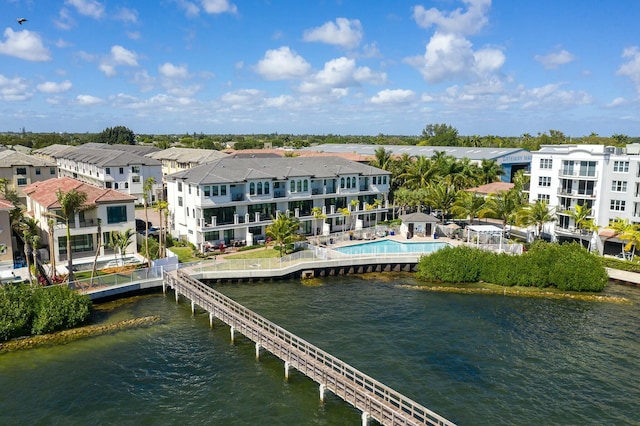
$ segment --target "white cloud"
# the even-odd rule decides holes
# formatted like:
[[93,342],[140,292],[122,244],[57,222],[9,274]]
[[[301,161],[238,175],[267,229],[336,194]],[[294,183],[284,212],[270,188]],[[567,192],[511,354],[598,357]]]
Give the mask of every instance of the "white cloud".
[[65,0],[65,5],[70,5],[74,7],[80,14],[91,17],[95,19],[100,19],[104,14],[105,10],[105,6],[99,2],[95,0]]
[[22,101],[31,98],[31,94],[27,93],[28,87],[24,79],[18,77],[12,78],[8,78],[1,74],[0,75],[0,99],[4,101]]
[[138,14],[137,10],[124,7],[120,7],[114,17],[115,19],[120,21],[132,23],[136,23],[138,19]]
[[616,98],[612,100],[609,104],[606,105],[607,108],[613,108],[626,105],[628,103],[626,99],[622,97],[616,97]]
[[25,30],[14,32],[11,28],[7,28],[4,33],[6,41],[0,43],[0,54],[11,56],[30,61],[47,61],[51,60],[51,56],[49,50],[44,46],[40,37],[37,33]]
[[221,97],[221,101],[232,106],[232,108],[237,108],[241,106],[246,106],[253,105],[261,101],[264,95],[264,93],[259,90],[255,89],[242,89],[232,92],[227,92]]
[[340,46],[344,48],[351,49],[356,48],[360,43],[363,37],[362,26],[359,20],[351,20],[344,18],[337,18],[335,23],[331,22],[327,22],[321,26],[305,31],[303,36],[305,41],[316,42],[314,41]]
[[137,31],[130,31],[126,32],[127,37],[132,40],[139,40],[141,37],[141,33]]
[[617,70],[616,74],[628,77],[633,82],[636,87],[636,91],[640,92],[640,50],[637,45],[623,49],[622,57],[628,59],[627,62],[623,63]]
[[300,92],[325,92],[329,91],[336,95],[343,96],[347,91],[335,89],[344,89],[366,83],[378,84],[382,82],[386,81],[386,74],[373,72],[367,67],[357,67],[354,59],[343,57],[326,62],[324,68],[312,76],[306,81],[301,84],[299,88]]
[[235,4],[231,3],[227,0],[201,0],[201,4],[203,8],[206,12],[210,14],[233,13],[233,14],[237,13],[237,8]]
[[159,66],[159,71],[161,75],[167,78],[182,79],[188,78],[189,74],[186,66],[184,65],[180,66],[176,66],[171,63],[167,62]]
[[381,91],[380,91],[374,96],[370,100],[371,103],[376,104],[395,104],[411,102],[416,99],[416,94],[412,90],[400,89],[392,90],[386,89]]
[[265,54],[263,59],[259,61],[254,68],[256,72],[268,80],[277,80],[298,79],[306,76],[311,68],[310,64],[303,58],[292,51],[286,45],[275,50],[268,50]]
[[592,103],[594,98],[585,91],[573,91],[561,90],[562,83],[554,83],[526,90],[521,93],[520,98],[524,103],[523,108],[528,109],[541,107],[554,109],[563,108],[570,106],[584,105]]
[[110,54],[102,59],[98,68],[110,77],[117,73],[116,66],[122,65],[127,66],[134,67],[138,66],[137,58],[138,54],[118,45],[112,46]]
[[62,93],[68,91],[72,87],[72,83],[67,80],[61,83],[51,82],[45,82],[37,85],[37,89],[41,92],[51,94]]
[[539,62],[547,69],[555,69],[562,65],[569,63],[575,60],[575,56],[566,50],[563,49],[558,51],[550,53],[546,55],[535,55],[534,59]]
[[198,6],[194,3],[190,1],[184,0],[174,0],[180,8],[184,10],[187,17],[193,17],[198,16],[200,10]]
[[78,95],[76,98],[77,103],[81,105],[94,105],[99,104],[104,102],[102,99],[91,95]]
[[487,14],[491,5],[491,0],[463,0],[463,4],[467,5],[467,10],[463,11],[459,8],[451,12],[442,12],[435,8],[426,9],[422,6],[415,6],[413,12],[413,18],[420,27],[427,29],[433,25],[441,32],[447,33],[464,34],[468,35],[478,33],[488,22]]
[[505,56],[500,50],[490,48],[474,51],[471,42],[465,38],[454,34],[447,34],[436,32],[427,45],[424,57],[408,58],[404,61],[416,66],[427,81],[434,83],[458,78],[467,79],[483,78],[499,71],[505,61]]
[[54,24],[60,29],[64,30],[68,30],[72,28],[75,24],[74,20],[71,16],[68,9],[63,7],[59,12],[59,18],[54,20]]

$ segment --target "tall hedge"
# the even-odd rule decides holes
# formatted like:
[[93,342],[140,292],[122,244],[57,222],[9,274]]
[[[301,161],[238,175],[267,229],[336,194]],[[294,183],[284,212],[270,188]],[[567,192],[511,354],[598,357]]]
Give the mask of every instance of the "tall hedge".
[[463,283],[483,281],[506,286],[522,286],[553,287],[568,291],[602,291],[608,280],[608,276],[598,257],[586,251],[580,244],[574,243],[560,245],[541,241],[533,244],[530,250],[522,255],[516,256],[503,253],[499,254],[465,246],[446,248],[421,258],[417,268],[417,277],[423,280],[456,283]]
[[90,314],[91,302],[89,298],[74,291],[65,286],[45,287],[34,288],[28,285],[16,284],[8,284],[0,287],[0,341],[5,341],[14,338],[34,334],[43,334],[74,327],[84,322]]

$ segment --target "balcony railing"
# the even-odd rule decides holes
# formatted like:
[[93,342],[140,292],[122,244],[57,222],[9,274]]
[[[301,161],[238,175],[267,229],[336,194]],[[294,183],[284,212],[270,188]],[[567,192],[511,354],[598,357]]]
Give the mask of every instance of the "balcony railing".
[[598,174],[596,171],[588,172],[583,171],[579,170],[561,169],[559,171],[559,177],[565,177],[585,179],[592,179],[594,180],[598,178]]
[[565,189],[559,188],[557,192],[558,192],[558,195],[570,197],[583,198],[595,198],[596,196],[596,191],[588,191],[572,190],[570,191]]

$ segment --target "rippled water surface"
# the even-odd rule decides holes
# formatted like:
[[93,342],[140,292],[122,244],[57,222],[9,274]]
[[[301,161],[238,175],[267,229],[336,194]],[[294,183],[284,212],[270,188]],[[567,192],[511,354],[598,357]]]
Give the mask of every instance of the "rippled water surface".
[[[405,275],[390,280],[388,275],[377,279],[337,277],[306,286],[297,281],[217,286],[224,293],[276,323],[460,425],[640,425],[640,371],[636,365],[640,350],[640,289],[611,285],[607,293],[628,296],[635,304],[621,304],[493,296],[445,294],[398,288],[397,284],[414,283]],[[208,325],[208,315],[200,310],[192,317],[188,302],[176,304],[172,294],[131,298],[111,311],[108,321],[148,315],[160,315],[163,323],[148,328],[125,331],[59,346],[0,355],[0,424],[84,425],[89,424],[149,425],[168,424],[255,425],[360,425],[360,413],[330,394],[323,405],[319,402],[317,385],[294,371],[285,382],[282,362],[264,352],[256,362],[254,344],[241,336],[231,345],[228,327],[218,322],[212,331]]]

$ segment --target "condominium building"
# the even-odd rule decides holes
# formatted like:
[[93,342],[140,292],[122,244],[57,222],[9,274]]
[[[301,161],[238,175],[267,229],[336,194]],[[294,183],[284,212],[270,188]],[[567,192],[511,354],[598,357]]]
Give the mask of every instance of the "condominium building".
[[108,145],[108,148],[99,144],[84,144],[86,145],[75,146],[54,152],[58,168],[59,176],[65,176],[106,189],[114,189],[126,194],[136,197],[138,205],[143,202],[143,187],[146,179],[150,177],[154,178],[156,182],[151,189],[151,202],[155,201],[155,194],[162,189],[162,177],[161,162],[140,154],[149,150],[135,150],[125,145],[121,147]]
[[532,153],[529,201],[544,200],[555,210],[556,222],[549,230],[557,237],[576,237],[580,235],[572,215],[577,205],[584,206],[591,210],[589,216],[600,230],[600,238],[593,239],[601,253],[606,243],[614,234],[604,231],[614,220],[627,219],[632,223],[640,223],[640,145],[633,144],[623,148],[600,145],[544,145],[537,151]]
[[227,156],[227,154],[215,150],[191,148],[173,147],[145,155],[161,162],[163,176],[189,169],[193,167],[212,162]]
[[55,162],[48,161],[34,156],[7,149],[0,152],[0,179],[4,179],[7,184],[7,188],[16,191],[18,196],[23,203],[26,200],[23,188],[32,183],[57,177],[57,167]]
[[[289,214],[300,219],[302,232],[309,235],[372,226],[378,221],[386,218],[391,173],[368,165],[334,157],[284,157],[280,158],[226,158],[166,176],[168,202],[171,213],[170,230],[174,237],[185,238],[201,249],[209,242],[224,240],[226,244],[240,240],[250,245],[265,238],[266,228],[278,214]],[[319,219],[311,212],[317,207],[326,217]]]
[[[71,245],[74,259],[88,258],[93,259],[98,248],[100,256],[113,253],[113,249],[105,248],[104,242],[109,241],[109,236],[112,231],[124,232],[128,229],[135,230],[135,197],[110,189],[101,188],[67,177],[62,177],[32,184],[24,189],[27,196],[27,206],[28,214],[37,220],[41,231],[40,235],[41,241],[47,245],[53,244],[55,257],[58,262],[65,261],[67,248],[66,225],[60,218],[60,206],[57,195],[58,191],[65,193],[74,190],[88,194],[84,206],[86,210],[77,213],[70,225]],[[126,252],[130,254],[136,253],[136,243],[133,239]],[[102,234],[102,243],[99,248],[97,236],[99,224]],[[48,229],[51,220],[54,228]],[[53,240],[50,240],[50,230],[53,234]]]

